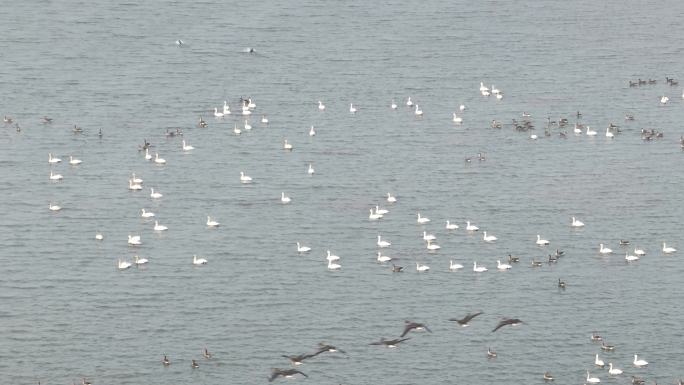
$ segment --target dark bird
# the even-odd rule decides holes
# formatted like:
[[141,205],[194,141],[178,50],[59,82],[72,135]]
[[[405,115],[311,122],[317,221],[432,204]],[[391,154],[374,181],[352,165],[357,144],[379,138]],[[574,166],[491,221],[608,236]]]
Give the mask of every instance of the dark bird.
[[524,322],[519,319],[515,318],[511,318],[511,319],[506,318],[499,322],[496,327],[491,331],[494,332],[502,327],[507,325],[516,326]]
[[548,262],[549,264],[553,263],[557,263],[558,261],[558,256],[553,255],[549,254],[548,257]]
[[491,358],[495,358],[497,357],[497,353],[494,351],[493,351],[488,347],[487,353],[487,357],[491,359]]
[[540,267],[542,266],[542,262],[538,261],[537,262],[534,258],[532,261],[532,267]]
[[345,354],[347,353],[343,350],[336,347],[335,346],[323,343],[319,343],[319,347],[318,351],[313,355],[317,355],[326,352],[332,352],[330,353],[339,352]]
[[163,365],[165,366],[169,366],[170,364],[170,362],[166,355],[165,354],[162,360]]
[[368,345],[383,345],[389,348],[396,348],[398,344],[405,341],[410,339],[410,337],[406,337],[408,338],[402,338],[390,340],[386,340],[385,338],[381,338],[378,342],[373,342]]
[[565,252],[559,249],[556,249],[555,256],[558,257],[563,256]]
[[634,376],[632,376],[631,381],[633,385],[644,385],[646,381],[638,377]]
[[630,244],[631,243],[627,240],[623,240],[621,239],[619,243],[620,246],[625,246]]
[[87,378],[82,378],[82,385],[91,385],[93,384],[85,379]]
[[558,282],[558,286],[559,288],[563,288],[563,290],[566,286],[566,282],[561,280],[559,277]]
[[286,355],[282,355],[282,357],[288,358],[290,360],[291,364],[296,366],[302,364],[304,360],[315,356],[317,354],[302,354],[300,355],[290,356]]
[[599,332],[593,331],[591,337],[591,341],[602,341],[602,337],[597,333]]
[[392,270],[395,274],[396,273],[402,272],[404,267],[400,266],[395,266],[397,265],[392,264]]
[[400,336],[400,337],[404,337],[408,332],[415,329],[416,330],[425,330],[431,333],[432,333],[430,329],[424,324],[410,321],[406,320],[408,321],[405,321],[405,327],[403,332]]
[[194,369],[199,367],[199,366],[195,360],[193,358],[192,360],[191,367]]
[[207,348],[204,348],[203,354],[204,358],[209,359],[211,359],[212,358],[212,354],[209,352],[208,352]]
[[509,262],[514,263],[520,262],[519,261],[519,257],[515,257],[510,254],[508,255],[509,259]]
[[602,344],[601,349],[605,351],[612,351],[616,348],[615,347],[614,345],[606,345],[604,341],[602,341]]
[[545,381],[554,381],[554,377],[548,372],[549,371],[545,372],[543,377]]
[[53,119],[46,116],[45,115],[42,119],[42,123],[45,124],[49,124],[53,122]]
[[289,378],[293,377],[295,374],[299,374],[305,377],[309,377],[306,374],[298,370],[294,369],[284,369],[274,368],[270,377],[269,378],[269,382],[271,382],[277,378],[283,376],[281,377]]
[[469,326],[469,322],[474,318],[483,313],[484,312],[480,311],[479,312],[471,314],[467,314],[466,316],[461,319],[452,318],[448,320],[457,322],[460,326],[465,327]]

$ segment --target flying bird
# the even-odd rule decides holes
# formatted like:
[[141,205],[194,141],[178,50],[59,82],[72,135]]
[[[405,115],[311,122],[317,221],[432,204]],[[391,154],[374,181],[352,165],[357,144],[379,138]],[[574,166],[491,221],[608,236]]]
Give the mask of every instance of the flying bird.
[[432,333],[430,329],[424,324],[410,321],[406,320],[408,321],[405,321],[405,327],[403,332],[400,336],[400,337],[404,337],[408,332],[415,329],[416,330],[425,330],[431,333]]
[[410,339],[410,337],[406,337],[408,338],[402,338],[390,340],[386,340],[385,338],[381,338],[378,342],[373,342],[368,345],[383,345],[389,348],[395,348],[400,343]]
[[452,318],[448,320],[457,322],[460,326],[465,327],[469,326],[469,322],[474,318],[483,313],[482,311],[472,314],[468,314],[464,317],[461,319]]
[[306,374],[298,370],[294,369],[286,369],[274,368],[272,371],[271,375],[269,378],[269,382],[271,382],[277,378],[281,376],[286,378],[290,378],[294,376],[296,374],[300,374],[305,377],[309,377]]
[[495,332],[502,327],[508,325],[514,326],[518,325],[523,322],[519,319],[515,318],[510,319],[506,318],[508,319],[504,319],[498,323],[498,325],[491,332]]
[[313,354],[316,355],[326,352],[331,352],[331,353],[335,352],[339,352],[345,354],[347,353],[344,350],[340,349],[335,346],[323,343],[319,343],[319,347],[317,351],[317,352]]
[[299,354],[301,355],[290,356],[286,355],[282,355],[282,357],[288,358],[290,360],[291,364],[296,366],[302,364],[304,360],[315,356],[317,354]]

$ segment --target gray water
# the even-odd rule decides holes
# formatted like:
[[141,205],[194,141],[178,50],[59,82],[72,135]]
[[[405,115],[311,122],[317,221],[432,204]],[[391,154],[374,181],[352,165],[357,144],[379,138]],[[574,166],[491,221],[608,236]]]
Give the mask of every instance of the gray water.
[[[0,375],[5,383],[71,384],[85,377],[94,384],[265,383],[272,367],[289,367],[284,355],[312,352],[322,340],[344,349],[349,355],[325,353],[304,362],[305,384],[543,383],[541,374],[550,370],[558,384],[582,384],[587,369],[607,383],[626,384],[632,374],[667,384],[684,375],[681,299],[682,254],[663,255],[661,242],[683,249],[681,196],[683,155],[678,143],[684,114],[681,86],[668,86],[664,77],[683,75],[680,1],[518,1],[414,2],[141,2],[30,1],[5,3],[0,18],[0,113],[15,118],[22,130],[4,124],[0,141],[2,211],[0,261]],[[573,119],[577,110],[598,135],[559,137],[557,127],[544,137],[546,117]],[[424,321],[434,333],[410,332],[411,339],[395,350],[367,345],[381,337],[394,338],[402,332],[404,320]],[[393,243],[387,251],[407,271],[397,275],[375,261],[377,234]],[[257,106],[250,119],[253,129],[235,137],[241,96],[251,96]],[[510,120],[530,112],[539,141],[510,127]],[[164,167],[146,161],[137,148],[146,137],[167,162]],[[116,260],[137,254],[150,259],[148,267],[117,271]],[[500,238],[490,245],[464,230],[467,219]],[[532,258],[543,260],[558,247],[567,253],[556,265],[530,268]],[[615,378],[592,364],[596,353],[626,372]],[[484,310],[469,328],[459,328],[446,319]],[[504,100],[482,97],[477,90],[481,81],[502,89]],[[180,127],[194,152],[180,152],[180,138],[165,138],[166,130]],[[436,235],[441,251],[428,254],[420,235],[424,229]],[[494,266],[511,252],[522,259],[511,271],[497,272]],[[595,329],[617,349],[606,354],[588,338]],[[144,191],[130,193],[125,186],[132,171],[144,179]],[[326,271],[325,250],[341,255],[341,271]],[[648,255],[628,266],[623,255],[636,246],[645,247]],[[139,218],[143,206],[170,230],[155,234],[152,221]],[[490,332],[501,317],[519,317],[525,324]],[[217,121],[210,112],[228,99],[234,115]],[[368,221],[368,210],[376,204],[391,210],[381,221]],[[664,131],[664,138],[643,143],[641,127]],[[611,140],[603,135],[610,121],[620,125],[623,132]],[[627,80],[655,78],[658,84],[629,88]],[[404,104],[409,95],[425,114],[419,119]],[[462,125],[452,124],[451,113],[465,103]],[[651,362],[645,369],[631,366],[634,352]],[[140,234],[143,244],[137,248],[126,245],[127,234]],[[191,266],[193,253],[209,259],[207,266]],[[582,230],[569,228],[572,215],[587,223]],[[448,272],[450,258],[466,266],[461,272]],[[535,246],[536,233],[552,241],[548,248]],[[239,184],[240,170],[255,178],[252,185]],[[218,229],[206,229],[206,214],[222,223]],[[491,270],[478,275],[470,268],[475,260]],[[297,255],[296,241],[312,247],[312,253]],[[431,265],[429,274],[416,273],[415,261]],[[598,255],[600,242],[616,251],[612,256]],[[64,160],[56,166],[46,164],[49,151]],[[487,161],[463,162],[481,151],[487,153]],[[149,186],[165,194],[158,202],[149,198]],[[62,182],[49,182],[49,170],[65,175]],[[447,218],[462,227],[454,232],[443,229]],[[416,224],[417,212],[433,220],[426,226]],[[289,206],[279,203],[281,190],[293,198]],[[501,130],[488,128],[492,118],[506,123]],[[281,149],[285,137],[295,146],[291,154]],[[68,166],[69,154],[83,160],[80,166]],[[493,361],[485,358],[488,345],[499,354]],[[384,201],[388,190],[399,198],[394,205]],[[61,212],[48,211],[49,201],[64,206]],[[214,354],[210,361],[200,357],[204,346]],[[559,277],[568,283],[564,292],[555,287]],[[210,127],[195,128],[200,114]],[[305,173],[310,162],[317,169],[314,177]],[[618,246],[619,239],[631,240],[630,249]],[[44,114],[55,120],[47,126],[39,121]],[[85,130],[81,135],[71,133],[74,123]],[[658,103],[662,94],[672,98],[666,106]],[[359,107],[355,116],[348,112],[350,102]],[[271,120],[267,126],[258,122],[263,113]],[[317,136],[308,137],[309,126],[316,126]],[[173,365],[160,365],[165,353]],[[201,368],[189,368],[194,357]]]

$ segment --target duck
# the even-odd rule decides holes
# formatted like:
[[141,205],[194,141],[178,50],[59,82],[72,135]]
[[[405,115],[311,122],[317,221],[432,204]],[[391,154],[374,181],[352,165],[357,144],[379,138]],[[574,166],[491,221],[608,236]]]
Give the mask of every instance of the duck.
[[128,235],[128,239],[127,243],[130,245],[140,245],[141,243],[141,237],[138,235],[134,236],[130,235]]
[[157,192],[155,192],[153,188],[150,188],[151,191],[150,196],[150,197],[154,199],[158,199],[164,196],[161,193]]
[[223,112],[219,112],[217,108],[215,106],[214,111],[214,116],[217,118],[221,118],[225,115],[224,114]]
[[591,377],[589,371],[587,371],[587,377],[586,382],[588,383],[592,383],[592,384],[596,383],[600,383],[601,382],[599,378],[595,377]]
[[69,162],[70,165],[80,165],[82,162],[82,160],[75,158],[74,157],[70,155],[69,158],[70,159]]
[[352,113],[352,114],[357,112],[356,106],[355,108],[351,102],[350,105],[349,112]]
[[315,171],[311,163],[309,163],[308,169],[307,171],[308,175],[312,175],[316,172]]
[[615,347],[614,345],[605,344],[605,341],[602,341],[601,349],[605,351],[612,351],[616,348]]
[[293,150],[293,146],[290,142],[289,144],[287,139],[284,139],[283,148],[284,150],[291,151]]
[[240,174],[240,179],[241,183],[246,184],[248,184],[252,182],[252,178],[244,173],[244,171],[241,171]]
[[63,179],[63,176],[60,174],[54,174],[51,170],[50,173],[49,179],[54,181],[58,181]]
[[164,231],[168,230],[168,227],[163,225],[161,225],[157,222],[159,221],[155,221],[154,231]]
[[458,263],[454,263],[453,260],[450,260],[449,270],[451,271],[455,271],[463,268],[464,267],[463,265]]
[[193,255],[192,265],[203,265],[208,263],[207,259],[200,257],[199,258],[195,255]]
[[639,260],[639,257],[635,255],[629,255],[629,253],[626,253],[625,258],[626,261],[629,262],[635,261]]
[[634,358],[633,363],[634,366],[639,367],[647,366],[648,364],[647,360],[639,359],[638,358],[637,354],[634,354]]
[[433,241],[429,240],[427,242],[426,248],[430,251],[436,251],[440,249],[441,248],[440,246],[436,244],[435,244],[430,243]]
[[509,254],[508,257],[509,262],[514,263],[518,263],[520,259],[518,258],[520,257],[511,256],[513,255]]
[[311,251],[311,248],[307,246],[303,246],[299,243],[301,242],[297,242],[297,252],[300,253],[306,253]]
[[386,199],[388,203],[396,203],[397,201],[396,197],[390,194],[392,193],[388,192],[387,194],[387,198]]
[[60,158],[54,157],[53,157],[51,153],[49,153],[48,162],[50,164],[54,164],[58,163],[62,161]]
[[608,371],[610,375],[618,375],[623,373],[622,369],[614,368],[612,363],[609,363],[609,369]]
[[497,269],[500,270],[504,271],[512,268],[513,267],[509,264],[501,263],[500,260],[497,260]]
[[392,245],[391,244],[389,241],[382,240],[380,235],[378,235],[377,240],[377,246],[381,248],[386,248]]
[[470,221],[467,221],[466,224],[466,230],[469,231],[478,231],[479,229],[480,228],[470,223]]
[[475,261],[473,264],[473,271],[479,273],[488,271],[488,269],[486,267],[482,266],[477,266],[477,264]]
[[143,207],[141,210],[141,217],[144,218],[148,218],[155,217],[155,214],[152,212],[146,211]]
[[434,234],[429,234],[425,231],[423,231],[423,233],[422,237],[424,241],[429,241],[436,240],[436,238]]
[[384,263],[389,262],[393,259],[391,257],[383,255],[382,254],[381,252],[377,252],[377,256],[376,260],[381,263]]
[[194,150],[194,147],[185,143],[187,142],[184,140],[182,140],[182,150],[188,152],[186,151],[190,151]]
[[487,235],[487,233],[488,232],[484,231],[483,236],[483,240],[486,242],[493,242],[497,240],[498,238],[495,236],[491,235]]
[[595,354],[595,360],[594,364],[599,367],[603,368],[605,366],[604,361],[600,359],[598,354]]
[[162,362],[164,366],[168,366],[170,365],[170,361],[165,354],[162,360]]
[[462,117],[458,116],[455,112],[453,112],[452,119],[453,122],[459,124],[463,122],[463,121]]
[[454,230],[459,228],[460,227],[456,224],[452,223],[451,224],[449,220],[446,220],[446,224],[445,228],[448,230]]
[[329,260],[327,266],[328,270],[337,270],[341,269],[341,265],[333,262]]
[[545,239],[541,239],[540,235],[538,233],[537,236],[536,244],[540,246],[544,246],[549,244],[549,241]]
[[287,196],[286,196],[284,192],[281,192],[281,203],[286,204],[290,203],[291,202],[291,198]]
[[675,248],[666,246],[666,244],[667,243],[663,242],[662,252],[666,254],[668,254],[673,253],[677,251]]
[[596,136],[597,134],[598,133],[594,130],[592,130],[588,125],[586,128],[586,135],[589,136]]
[[134,258],[134,263],[138,266],[146,264],[149,262],[147,258],[141,258],[137,255],[135,255]]
[[378,220],[382,218],[384,216],[373,211],[373,208],[370,208],[369,211],[370,211],[369,216],[368,215],[369,220]]
[[605,247],[601,242],[599,250],[600,255],[601,254],[608,254],[612,253],[612,249]]
[[313,125],[312,125],[309,131],[309,136],[315,136],[316,134],[316,132]]
[[330,250],[327,250],[327,255],[326,259],[329,261],[336,261],[340,259],[340,257],[336,255],[333,254],[332,255]]
[[422,108],[421,110],[420,108],[416,103],[415,108],[414,114],[417,116],[422,116],[423,114]]
[[635,255],[641,257],[646,255],[646,252],[642,249],[635,247],[634,252]]
[[130,262],[119,259],[117,265],[118,269],[120,270],[124,270],[129,268],[133,265]]
[[194,369],[199,368],[199,366],[195,359],[192,359],[191,365],[191,369],[192,368]]
[[322,103],[323,102],[319,100],[318,103],[318,109],[321,111],[325,110],[326,106]]
[[166,162],[166,160],[162,158],[160,158],[158,153],[155,153],[155,157],[154,162],[157,164],[165,164]]
[[417,261],[416,263],[416,270],[419,272],[425,272],[429,271],[430,267],[426,265],[422,264],[419,264]]
[[62,207],[56,204],[50,203],[49,204],[49,210],[52,211],[59,211],[63,208]]
[[417,223],[421,224],[425,224],[430,222],[430,219],[426,217],[421,217],[420,213],[417,213]]
[[572,218],[571,227],[583,227],[584,225],[584,223],[582,221],[578,220],[573,216]]

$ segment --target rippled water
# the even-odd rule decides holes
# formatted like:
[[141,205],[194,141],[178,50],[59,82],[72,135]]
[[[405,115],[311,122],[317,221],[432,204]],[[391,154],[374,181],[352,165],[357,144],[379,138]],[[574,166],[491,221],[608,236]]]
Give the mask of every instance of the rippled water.
[[[11,383],[65,384],[84,377],[96,384],[189,383],[264,383],[272,367],[288,367],[281,355],[311,352],[320,340],[339,346],[349,355],[322,354],[301,366],[310,383],[334,384],[542,383],[542,373],[552,371],[558,384],[581,384],[588,369],[608,383],[628,383],[630,374],[670,384],[682,373],[681,256],[660,253],[661,241],[684,249],[681,233],[682,155],[678,141],[684,116],[681,87],[666,86],[664,77],[682,75],[681,3],[604,1],[428,2],[314,2],[286,3],[161,2],[93,4],[81,1],[16,2],[3,6],[0,77],[2,114],[14,117],[23,130],[5,124],[0,143],[3,206],[0,295],[0,376]],[[250,131],[236,138],[230,130],[244,119],[235,115],[217,122],[209,111],[227,99],[237,113],[240,96],[250,95],[257,104]],[[573,119],[577,110],[600,135],[559,137],[557,127],[548,138],[542,135],[546,117]],[[591,364],[599,348],[588,340],[594,329],[618,349],[600,355],[626,372],[615,380]],[[407,319],[428,323],[433,333],[417,333],[397,350],[368,345],[371,341],[398,336]],[[508,123],[525,111],[531,114],[540,139],[534,142],[506,125],[500,130],[488,128],[492,118]],[[393,243],[387,253],[407,270],[399,275],[375,262],[377,233]],[[647,249],[648,255],[632,265],[625,265],[620,238]],[[146,137],[168,163],[163,167],[145,161],[136,148]],[[116,271],[116,258],[131,259],[135,253],[152,260],[147,268]],[[500,238],[491,245],[462,230],[467,219]],[[557,265],[530,268],[532,257],[541,260],[558,247],[567,253]],[[506,96],[500,101],[478,95],[479,81],[498,86]],[[419,235],[423,229],[435,234],[442,250],[428,255]],[[447,320],[478,309],[485,312],[463,330]],[[170,230],[160,235],[138,215],[143,206]],[[180,127],[195,152],[181,153],[180,138],[165,138],[166,130]],[[509,272],[495,272],[495,262],[511,253],[522,258]],[[341,256],[342,271],[327,272],[324,257],[326,248]],[[64,159],[51,169],[64,175],[63,182],[49,182],[48,151]],[[526,324],[490,333],[501,317],[520,317]],[[130,193],[125,187],[131,171],[144,178],[144,191]],[[378,204],[391,210],[380,222],[368,222],[368,209]],[[643,127],[664,131],[664,138],[643,143],[639,131]],[[602,134],[610,121],[620,125],[623,132],[611,141]],[[451,123],[451,115],[461,103],[467,105],[462,126]],[[420,120],[403,105],[408,95],[423,108]],[[630,363],[635,352],[650,362],[649,368],[635,369]],[[658,84],[628,88],[628,80],[655,78]],[[135,248],[126,245],[127,234],[141,234],[143,245]],[[190,264],[193,253],[207,257],[209,264],[196,268]],[[448,273],[449,259],[466,264],[464,272]],[[572,214],[588,224],[579,231],[568,227]],[[296,255],[297,240],[314,248],[310,254]],[[491,269],[480,276],[470,270],[473,260]],[[547,249],[535,246],[536,233],[552,241]],[[616,251],[612,256],[598,256],[601,241]],[[206,229],[206,214],[221,222],[219,229]],[[252,185],[239,184],[240,170],[255,178]],[[417,274],[415,261],[431,265],[429,274]],[[165,194],[159,202],[149,199],[149,186]],[[417,211],[433,220],[425,227],[416,224]],[[456,221],[462,229],[447,233],[444,220]],[[76,168],[65,163],[71,153],[84,161]],[[280,149],[285,137],[296,147],[290,154]],[[194,127],[200,114],[210,123],[206,130]],[[279,204],[281,190],[293,198],[291,205]],[[488,160],[463,162],[483,150]],[[215,355],[211,362],[200,358],[205,346]],[[388,190],[399,198],[393,206],[384,201]],[[47,202],[58,202],[64,210],[50,213]],[[487,346],[498,352],[496,360],[486,360]],[[159,363],[164,353],[173,361],[167,369]],[[558,277],[568,282],[566,291],[556,289]],[[44,114],[55,119],[51,126],[39,123]],[[75,123],[86,131],[78,136],[70,131]],[[257,122],[263,113],[271,120],[267,127]],[[320,99],[328,106],[322,114],[315,106]],[[348,114],[349,102],[359,107],[356,115]],[[317,171],[311,178],[305,171],[311,162]],[[658,104],[662,94],[672,98],[668,105]],[[396,112],[388,108],[392,98],[401,106]],[[191,370],[190,359],[199,359],[200,369]],[[316,126],[317,136],[308,137],[309,126]],[[93,239],[102,230],[104,242]]]

